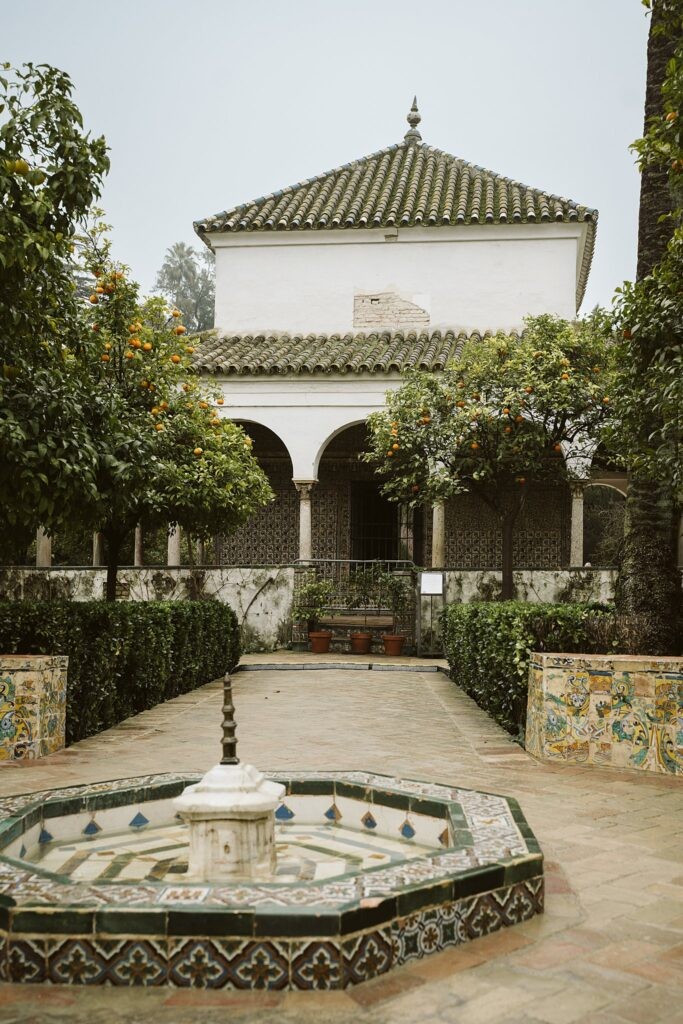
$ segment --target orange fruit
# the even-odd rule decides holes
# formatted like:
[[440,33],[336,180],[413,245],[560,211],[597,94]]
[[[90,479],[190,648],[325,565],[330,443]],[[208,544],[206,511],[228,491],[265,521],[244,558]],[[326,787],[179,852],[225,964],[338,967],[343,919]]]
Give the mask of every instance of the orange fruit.
[[108,362],[110,360],[110,356],[106,353],[101,356],[101,361],[106,362]]
[[221,397],[220,397],[216,399],[216,404],[220,406],[224,405],[224,399]]
[[504,432],[507,434],[511,433],[512,429],[509,425],[504,428]]
[[95,323],[97,324],[93,324],[92,329],[95,332],[99,332],[100,329],[99,324]]
[[177,365],[177,364],[181,362],[181,357],[177,354],[173,354],[171,357],[171,362]]
[[105,289],[101,286],[97,286],[94,290],[96,294],[103,294]]
[[186,329],[183,325],[179,325],[174,329],[174,333],[179,336],[185,333],[186,333]]
[[529,394],[533,393],[533,388],[530,386],[526,386],[524,389],[525,393]]
[[630,328],[625,328],[623,331],[623,338],[629,341],[632,337],[632,333]]
[[204,409],[208,409],[209,407],[208,403],[205,401],[200,401],[198,404],[200,408]]
[[126,359],[131,359],[135,358],[135,354],[132,350],[128,350],[125,354]]
[[520,485],[523,485],[526,481],[525,477],[519,477],[518,476],[517,481]]
[[107,351],[111,350],[112,346],[110,342],[106,342],[103,347],[104,347],[105,351]]
[[159,423],[156,423],[155,425],[155,429],[158,431],[162,431],[165,429],[164,428],[163,424]]
[[518,423],[523,423],[524,421],[524,417],[521,415],[519,415],[515,417],[515,422]]
[[191,390],[191,385],[190,385],[186,383],[182,386],[183,391],[188,392]]
[[129,339],[129,344],[134,348],[141,348],[142,343],[139,337],[136,336]]
[[569,376],[567,373],[563,373],[562,375],[561,373],[561,380],[565,381],[569,380]]
[[194,448],[193,453],[196,456],[200,456],[203,454],[203,450],[201,447],[198,447]]
[[142,345],[143,350],[146,352],[152,351],[153,347],[153,346],[151,342],[144,342]]
[[192,346],[188,346],[187,348],[186,346],[186,353],[191,354],[193,354],[195,350],[196,349]]
[[562,447],[561,444],[557,443],[553,446],[553,447],[556,452],[560,452],[562,451]]
[[89,297],[89,301],[93,304],[97,304],[99,301],[98,295],[92,293]]
[[129,333],[134,334],[137,332],[138,328],[136,324],[131,324],[133,325],[129,325],[128,329]]
[[159,405],[159,409],[166,411],[169,407],[168,403],[166,401],[162,401]]
[[174,318],[178,318],[182,315],[180,310],[176,309],[171,310],[171,314]]
[[610,399],[608,398],[610,397],[607,396],[603,397],[603,403],[605,404],[609,404]]
[[476,442],[472,442],[470,446],[472,450],[476,450],[479,448],[479,444],[475,441]]
[[392,446],[393,451],[398,451],[400,448],[399,444],[395,443]]
[[464,408],[466,404],[465,401],[461,400],[460,400],[456,402],[456,406],[460,408]]
[[503,414],[508,415],[510,414],[510,408],[508,407],[504,407],[503,410]]
[[473,393],[472,398],[473,400],[477,401],[480,399],[480,395],[478,392],[474,392],[476,393]]
[[387,457],[393,457],[394,453],[392,450],[388,450],[390,451],[387,451]]
[[669,111],[665,116],[665,120],[669,122],[672,122],[676,120],[678,115],[676,111]]

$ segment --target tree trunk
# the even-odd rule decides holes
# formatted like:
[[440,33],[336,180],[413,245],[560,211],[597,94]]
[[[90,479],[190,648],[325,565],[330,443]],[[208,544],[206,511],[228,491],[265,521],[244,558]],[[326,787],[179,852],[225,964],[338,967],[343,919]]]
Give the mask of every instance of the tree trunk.
[[[620,569],[616,597],[618,612],[623,615],[641,617],[643,654],[666,654],[674,651],[680,594],[676,553],[677,504],[673,490],[660,480],[630,477],[626,505],[624,555]],[[642,172],[640,197],[637,280],[648,275],[663,256],[672,233],[672,219],[661,219],[673,206],[666,167],[648,166]],[[645,107],[645,132],[651,118],[662,114],[662,87],[668,61],[673,54],[677,40],[665,33],[654,31],[662,19],[663,0],[654,0],[649,37]],[[650,360],[647,338],[636,337],[631,345],[633,362],[645,370]],[[642,444],[645,448],[648,443],[649,428],[645,428]]]
[[513,547],[515,516],[505,515],[501,521],[502,553],[502,581],[501,600],[511,600],[515,597],[513,574]]
[[106,580],[105,599],[108,601],[116,601],[116,595],[117,577],[121,544],[121,538],[105,533],[106,549],[106,563],[107,571]]

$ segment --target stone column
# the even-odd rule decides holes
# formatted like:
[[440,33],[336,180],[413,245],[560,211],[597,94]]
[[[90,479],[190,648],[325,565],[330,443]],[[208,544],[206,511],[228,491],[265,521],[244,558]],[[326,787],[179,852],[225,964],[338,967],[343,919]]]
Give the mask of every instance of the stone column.
[[167,565],[170,567],[179,567],[181,563],[181,529],[177,526],[172,528],[168,536],[167,557]]
[[197,565],[204,565],[206,558],[205,543],[202,539],[197,541],[196,555],[196,559]]
[[299,494],[300,503],[299,510],[299,561],[312,561],[312,531],[311,508],[311,491],[316,481],[295,481],[294,484]]
[[93,532],[92,563],[93,567],[100,567],[104,565],[104,539],[101,532]]
[[52,564],[52,538],[46,534],[42,527],[39,527],[36,534],[36,567],[50,567]]
[[443,501],[434,502],[433,508],[432,533],[432,555],[431,564],[433,568],[443,568],[445,564],[445,506]]
[[138,524],[135,529],[134,540],[134,566],[139,567],[143,565],[143,533],[141,524]]
[[409,561],[414,561],[414,532],[413,528],[414,516],[414,510],[408,505],[400,504],[398,510],[399,539],[398,552],[398,559]]
[[680,516],[679,522],[678,545],[678,567],[683,569],[683,511]]
[[570,568],[583,566],[584,562],[583,527],[584,513],[584,491],[587,481],[583,480],[576,480],[571,483],[571,522],[570,545]]

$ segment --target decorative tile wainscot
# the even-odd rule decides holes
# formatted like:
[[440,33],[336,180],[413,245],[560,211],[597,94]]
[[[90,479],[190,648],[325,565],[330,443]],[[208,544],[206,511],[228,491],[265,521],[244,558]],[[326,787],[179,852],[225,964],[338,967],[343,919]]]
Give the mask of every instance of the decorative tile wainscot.
[[53,753],[65,746],[65,718],[68,657],[62,656],[21,655],[0,655],[0,761],[16,759],[31,759]]
[[526,741],[526,750],[543,761],[625,768],[675,775],[683,774],[683,658],[659,659],[620,655],[533,654],[530,665]]

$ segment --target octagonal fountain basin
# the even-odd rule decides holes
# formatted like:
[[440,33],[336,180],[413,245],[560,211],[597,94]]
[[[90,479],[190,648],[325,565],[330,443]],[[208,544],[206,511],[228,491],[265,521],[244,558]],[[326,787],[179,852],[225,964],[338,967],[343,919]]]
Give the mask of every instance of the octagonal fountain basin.
[[166,774],[60,789],[0,799],[0,979],[31,982],[263,989],[334,989],[356,984],[399,966],[532,917],[543,910],[542,853],[514,799],[443,785],[354,771],[324,773],[267,773],[287,788],[276,813],[277,869],[263,882],[197,883],[187,880],[188,827],[177,816],[172,800],[201,776]]

